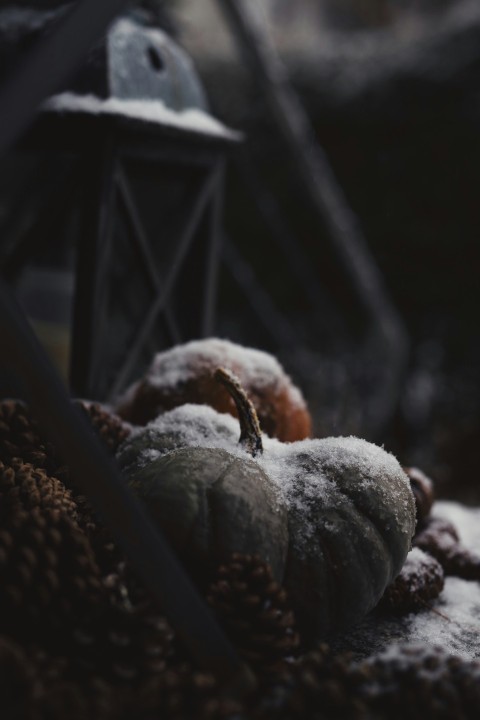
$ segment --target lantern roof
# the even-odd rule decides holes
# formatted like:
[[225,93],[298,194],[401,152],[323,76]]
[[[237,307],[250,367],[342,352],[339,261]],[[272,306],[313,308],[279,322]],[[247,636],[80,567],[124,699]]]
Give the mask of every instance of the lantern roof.
[[162,128],[190,135],[204,136],[213,139],[233,142],[241,140],[242,136],[240,132],[230,129],[204,110],[197,108],[186,108],[180,111],[172,110],[160,99],[129,99],[113,97],[103,99],[92,94],[82,95],[70,92],[64,92],[49,99],[42,108],[43,113],[54,113],[69,117],[99,117],[108,118],[119,123],[146,129]]
[[165,129],[185,134],[225,141],[239,140],[241,135],[227,127],[209,113],[207,100],[200,80],[190,57],[168,34],[158,28],[153,28],[128,17],[121,17],[112,24],[104,41],[91,51],[87,63],[73,81],[69,90],[51,98],[43,107],[44,112],[60,113],[64,116],[101,117],[140,130]]
[[[59,115],[67,118],[100,119],[140,132],[169,131],[180,135],[231,142],[241,139],[241,134],[230,129],[210,114],[207,100],[201,81],[190,57],[184,49],[164,31],[141,21],[141,17],[123,16],[113,22],[101,42],[90,50],[83,65],[60,94],[51,98],[43,105],[41,115]],[[15,8],[0,11],[0,69],[17,61],[25,49],[32,45],[39,36],[47,32],[63,10],[52,11]]]

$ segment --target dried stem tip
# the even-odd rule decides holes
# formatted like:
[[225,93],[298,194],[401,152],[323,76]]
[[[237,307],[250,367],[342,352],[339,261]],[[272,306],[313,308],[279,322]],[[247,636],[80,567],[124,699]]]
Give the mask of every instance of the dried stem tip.
[[256,411],[240,382],[239,378],[232,372],[224,368],[218,368],[214,374],[214,378],[225,387],[235,403],[237,410],[241,429],[240,438],[240,442],[253,457],[263,452],[263,448],[260,425]]

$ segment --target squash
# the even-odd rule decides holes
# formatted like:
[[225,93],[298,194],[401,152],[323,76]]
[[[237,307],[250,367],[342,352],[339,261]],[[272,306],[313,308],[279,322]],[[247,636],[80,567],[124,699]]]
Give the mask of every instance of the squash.
[[415,526],[415,504],[408,480],[396,459],[381,449],[361,439],[351,438],[328,438],[301,443],[302,447],[288,446],[283,456],[283,465],[289,469],[282,480],[283,494],[288,510],[290,544],[285,575],[285,582],[301,626],[317,637],[326,637],[354,623],[375,607],[387,587],[399,573],[410,549]]
[[[284,557],[284,542],[289,542],[284,566],[275,565],[276,577],[283,579],[305,637],[314,640],[328,637],[359,620],[377,604],[385,589],[400,571],[410,548],[415,526],[415,503],[408,478],[396,459],[381,448],[358,438],[327,438],[284,443],[261,434],[255,411],[237,379],[224,369],[218,369],[214,375],[228,390],[236,402],[241,428],[240,443],[233,442],[230,423],[221,416],[211,416],[208,424],[203,416],[203,431],[209,426],[212,432],[185,433],[183,440],[177,427],[169,436],[166,415],[163,432],[157,435],[158,446],[149,450],[162,455],[149,463],[144,459],[139,470],[130,464],[128,474],[134,488],[145,498],[152,493],[145,490],[146,478],[159,489],[157,500],[163,506],[164,522],[175,516],[190,512],[190,500],[182,507],[183,500],[171,505],[170,491],[162,490],[164,472],[182,450],[168,450],[170,444],[186,441],[197,454],[202,447],[220,462],[218,474],[210,470],[217,479],[222,471],[222,452],[235,456],[239,464],[246,463],[247,471],[241,482],[245,504],[237,512],[237,500],[232,497],[227,523],[232,523],[229,548],[247,542],[244,530],[258,537],[257,521],[266,525],[258,549],[265,555],[266,533],[278,532],[270,539],[282,548],[277,558]],[[188,451],[169,483],[191,486],[198,473],[198,453],[192,467],[188,467]],[[282,522],[276,530],[264,505],[257,512],[256,483],[261,483],[274,501],[274,515],[282,516]],[[226,513],[230,502],[226,494],[222,500],[222,512]],[[288,533],[283,529],[283,517],[288,512]],[[252,495],[251,503],[246,502],[243,488]],[[263,471],[253,479],[253,467]],[[200,540],[191,533],[192,546]],[[204,486],[206,481],[202,470],[200,483]],[[237,531],[240,535],[236,544],[234,535]],[[187,526],[192,527],[193,521],[188,519]],[[202,544],[201,554],[208,552]],[[228,484],[229,489],[235,486],[234,481]],[[173,522],[184,523],[183,517]]]
[[122,472],[127,475],[134,474],[142,467],[165,453],[187,446],[200,445],[207,447],[213,442],[213,446],[235,451],[238,439],[238,421],[230,415],[225,413],[219,413],[209,406],[192,404],[188,403],[175,408],[162,414],[146,425],[134,428],[129,437],[119,448],[116,458]]
[[279,581],[283,575],[288,544],[287,516],[285,507],[275,486],[259,465],[250,459],[237,457],[220,448],[186,447],[160,456],[141,469],[130,483],[131,487],[146,503],[153,517],[159,524],[174,549],[200,582],[212,569],[235,553],[257,554],[270,565],[275,576]]
[[115,404],[115,410],[124,420],[137,425],[144,425],[166,411],[187,403],[206,404],[223,413],[237,414],[236,406],[227,390],[214,380],[213,374],[217,367],[224,366],[237,375],[255,405],[263,430],[272,436],[284,441],[293,441],[309,437],[311,433],[311,417],[301,391],[297,388],[276,359],[268,353],[216,338],[209,338],[175,346],[156,355],[144,377],[133,384]]

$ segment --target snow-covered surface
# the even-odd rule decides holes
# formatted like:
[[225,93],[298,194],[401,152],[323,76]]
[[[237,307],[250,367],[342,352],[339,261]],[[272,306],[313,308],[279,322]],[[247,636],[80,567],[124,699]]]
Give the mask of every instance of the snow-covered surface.
[[[378,617],[374,613],[354,629],[340,638],[335,645],[339,649],[349,649],[360,657],[370,656],[396,644],[440,646],[447,652],[466,659],[480,658],[480,583],[446,576],[444,589],[436,600],[431,603],[431,608],[420,612],[412,613],[402,618]],[[462,541],[469,549],[478,552],[480,548],[480,508],[470,508],[451,501],[438,501],[434,506],[432,515],[451,521],[457,527]]]
[[473,550],[480,551],[480,508],[470,508],[455,502],[447,501],[440,501],[435,504],[433,514],[434,516],[452,522],[458,531],[460,539],[466,546]]
[[64,113],[83,113],[96,116],[107,116],[115,118],[128,118],[159,126],[232,141],[239,141],[242,135],[230,129],[210,115],[201,110],[193,108],[177,112],[169,108],[160,100],[135,100],[112,98],[102,99],[94,95],[79,95],[69,92],[64,92],[50,98],[43,106],[43,110]]

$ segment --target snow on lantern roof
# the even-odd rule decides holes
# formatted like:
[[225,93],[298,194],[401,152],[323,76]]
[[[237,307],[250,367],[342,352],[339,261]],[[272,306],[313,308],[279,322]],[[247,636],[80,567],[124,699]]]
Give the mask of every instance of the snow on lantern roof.
[[210,115],[202,85],[191,60],[187,53],[162,30],[145,26],[124,16],[113,23],[102,45],[93,50],[87,63],[68,90],[48,100],[43,107],[43,111],[72,116],[106,117],[121,122],[127,122],[143,129],[167,129],[223,141],[237,141],[241,139],[241,134],[230,129]]
[[65,116],[102,117],[128,123],[138,129],[151,130],[166,129],[197,136],[226,141],[237,141],[241,139],[241,134],[230,129],[210,114],[202,85],[190,57],[176,42],[160,29],[149,27],[123,16],[112,24],[104,41],[91,52],[86,64],[66,91],[49,99],[42,108],[44,112],[52,112]]
[[43,106],[42,111],[63,114],[109,117],[113,119],[137,121],[143,125],[177,130],[227,141],[241,141],[242,134],[229,128],[202,109],[194,108],[188,108],[178,111],[168,108],[162,100],[148,99],[128,99],[112,97],[103,99],[94,95],[80,95],[70,92],[64,92],[49,99]]

